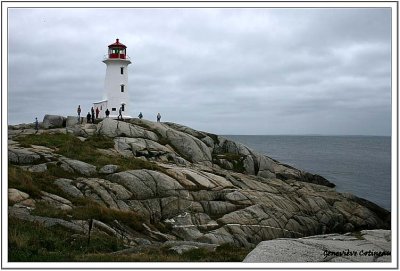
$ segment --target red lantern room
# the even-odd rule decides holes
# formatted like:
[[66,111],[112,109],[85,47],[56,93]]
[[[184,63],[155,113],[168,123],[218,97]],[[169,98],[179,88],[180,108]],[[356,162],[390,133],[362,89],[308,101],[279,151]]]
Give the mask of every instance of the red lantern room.
[[119,42],[119,39],[116,39],[116,42],[108,46],[108,57],[111,59],[126,59],[126,49],[127,47],[123,44]]

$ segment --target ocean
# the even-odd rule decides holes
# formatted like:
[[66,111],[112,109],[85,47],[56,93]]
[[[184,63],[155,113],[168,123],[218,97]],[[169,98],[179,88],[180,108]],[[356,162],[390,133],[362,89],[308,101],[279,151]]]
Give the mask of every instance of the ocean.
[[235,141],[240,142],[258,152],[284,163],[311,173],[321,175],[336,185],[337,192],[349,192],[359,197],[364,198],[388,210],[391,210],[391,137],[379,136],[279,136],[273,135],[269,136],[226,135],[225,137]]

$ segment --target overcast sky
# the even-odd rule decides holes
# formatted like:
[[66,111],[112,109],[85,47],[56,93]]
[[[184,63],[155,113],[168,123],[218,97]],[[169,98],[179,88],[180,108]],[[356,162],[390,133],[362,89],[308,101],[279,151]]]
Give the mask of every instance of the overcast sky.
[[34,121],[36,115],[41,121],[45,114],[75,115],[77,104],[82,105],[85,115],[94,101],[102,100],[106,65],[102,61],[108,46],[117,38],[128,47],[127,52],[133,62],[129,67],[130,115],[137,116],[141,110],[145,119],[155,120],[157,112],[161,113],[163,121],[177,122],[200,130],[221,134],[340,134],[391,135],[391,24],[390,9],[361,8],[311,9],[252,9],[248,8],[236,9],[174,9],[170,8],[140,9],[78,9],[20,8],[9,10],[8,31],[8,121],[12,124]]

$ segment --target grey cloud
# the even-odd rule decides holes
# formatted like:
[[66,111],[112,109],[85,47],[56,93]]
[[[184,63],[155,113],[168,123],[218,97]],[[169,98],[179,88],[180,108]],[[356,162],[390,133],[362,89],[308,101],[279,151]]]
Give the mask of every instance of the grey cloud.
[[[332,9],[240,9],[236,8],[220,9],[41,9],[9,10],[9,122],[31,122],[33,113],[39,116],[48,113],[74,114],[77,103],[89,108],[92,102],[102,99],[105,67],[101,60],[108,46],[117,37],[126,45],[133,63],[129,67],[129,88],[133,117],[141,111],[152,120],[157,112],[161,112],[164,120],[177,122],[215,133],[250,134],[314,133],[357,134],[389,134],[391,97],[390,10],[370,8]],[[375,120],[379,124],[361,125]],[[32,105],[29,110],[23,107],[28,103]]]

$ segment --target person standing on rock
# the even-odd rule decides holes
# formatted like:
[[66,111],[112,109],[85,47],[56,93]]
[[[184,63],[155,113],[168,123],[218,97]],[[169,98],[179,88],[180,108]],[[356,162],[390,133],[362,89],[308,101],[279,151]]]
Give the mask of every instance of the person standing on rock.
[[100,111],[97,106],[96,108],[96,119],[97,119]]
[[79,104],[77,110],[78,116],[79,121],[80,120],[81,108]]
[[122,113],[122,105],[119,109],[119,113],[118,118],[119,119],[123,120]]
[[35,128],[36,132],[38,132],[39,126],[38,120],[36,116],[35,121]]
[[161,116],[159,112],[157,115],[157,122],[160,122],[161,118]]
[[87,118],[87,123],[90,123],[91,117],[90,111],[89,113],[88,111]]
[[139,115],[138,114],[139,119],[142,119],[143,117],[143,115],[141,111]]
[[108,118],[110,113],[110,110],[109,112],[108,107],[105,112],[106,116],[106,118]]
[[91,109],[92,121],[92,123],[94,123],[95,113],[93,106]]

